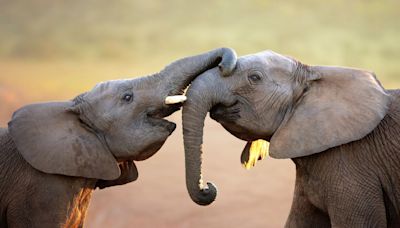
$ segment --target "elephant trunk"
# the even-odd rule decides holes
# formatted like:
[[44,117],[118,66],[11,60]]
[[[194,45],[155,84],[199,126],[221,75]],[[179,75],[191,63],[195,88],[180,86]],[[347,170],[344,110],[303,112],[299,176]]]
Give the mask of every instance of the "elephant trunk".
[[216,186],[211,183],[207,183],[207,188],[203,184],[201,171],[202,157],[202,142],[204,122],[207,112],[215,105],[219,103],[230,104],[234,102],[227,92],[226,84],[217,69],[214,68],[202,74],[195,80],[192,83],[186,94],[188,99],[184,104],[182,112],[185,156],[186,176],[186,184],[189,195],[194,202],[200,205],[207,205],[211,203],[215,200],[217,192]]
[[184,90],[191,82],[197,76],[209,69],[218,66],[223,76],[230,74],[234,69],[236,65],[237,57],[235,51],[229,48],[220,48],[201,54],[184,58],[176,61],[170,64],[157,74],[151,76],[160,83],[161,87],[158,91],[162,91],[163,95],[171,95],[182,94]]

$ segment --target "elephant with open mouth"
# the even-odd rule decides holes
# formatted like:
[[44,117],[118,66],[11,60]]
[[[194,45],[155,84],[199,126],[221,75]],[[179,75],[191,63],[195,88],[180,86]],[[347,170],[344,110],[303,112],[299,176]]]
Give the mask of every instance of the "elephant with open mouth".
[[223,76],[231,73],[236,63],[236,54],[232,49],[220,48],[206,53],[177,60],[161,71],[152,75],[135,79],[118,80],[102,82],[89,91],[78,96],[70,101],[53,102],[33,104],[23,107],[15,112],[7,129],[0,129],[0,227],[82,227],[92,191],[97,187],[102,188],[129,183],[137,179],[138,174],[134,161],[140,161],[149,158],[158,151],[175,128],[175,124],[163,119],[179,109],[185,97],[180,96],[184,90],[195,77],[208,69],[218,66]]
[[359,69],[329,66],[309,66],[289,57],[269,51],[239,57],[236,67],[232,74],[226,77],[220,75],[217,69],[212,69],[202,74],[193,81],[187,92],[187,100],[183,107],[183,127],[186,164],[186,183],[189,194],[193,201],[201,205],[207,205],[214,201],[216,194],[216,187],[211,183],[203,184],[201,172],[201,150],[204,122],[207,112],[228,131],[235,136],[247,142],[242,154],[242,162],[246,163],[252,143],[261,140],[269,141],[269,153],[272,158],[292,159],[296,166],[296,178],[294,195],[291,210],[285,227],[400,227],[400,90],[385,90],[372,72]]

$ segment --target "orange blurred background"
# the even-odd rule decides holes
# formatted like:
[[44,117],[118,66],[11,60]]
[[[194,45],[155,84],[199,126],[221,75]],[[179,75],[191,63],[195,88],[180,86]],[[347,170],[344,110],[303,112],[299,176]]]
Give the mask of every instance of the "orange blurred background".
[[[232,47],[241,55],[252,53],[268,49],[295,57],[305,63],[317,65],[341,65],[369,69],[375,72],[386,88],[400,88],[400,20],[400,2],[393,0],[356,0],[352,1],[334,0],[327,2],[312,0],[294,1],[243,0],[233,1],[190,0],[152,1],[126,0],[105,1],[51,0],[0,0],[0,126],[5,127],[13,112],[23,105],[42,101],[71,99],[83,92],[89,90],[98,82],[111,79],[137,77],[158,71],[175,59],[199,53],[222,46]],[[220,126],[208,118],[205,127],[203,168],[205,180],[214,182],[219,189],[217,201],[207,207],[196,206],[190,199],[186,191],[184,175],[184,159],[180,117],[181,113],[177,112],[168,118],[178,123],[178,128],[159,152],[148,160],[137,163],[140,177],[137,181],[127,185],[94,192],[86,223],[88,227],[282,227],[289,212],[294,184],[295,165],[289,160],[275,160],[268,157],[249,172],[241,167],[239,157],[245,143],[233,137]]]

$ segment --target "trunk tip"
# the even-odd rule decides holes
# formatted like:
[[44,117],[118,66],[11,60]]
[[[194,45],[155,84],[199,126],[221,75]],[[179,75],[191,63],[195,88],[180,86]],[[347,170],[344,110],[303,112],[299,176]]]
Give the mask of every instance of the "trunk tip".
[[202,206],[206,206],[210,204],[215,201],[217,194],[217,189],[215,185],[213,183],[207,182],[207,184],[208,188],[205,188],[201,189],[197,195],[193,197],[191,197],[193,201],[197,204]]
[[235,51],[233,49],[229,48],[222,48],[223,51],[222,60],[219,64],[218,67],[222,75],[223,76],[225,77],[231,74],[235,68],[236,67],[237,59],[237,55]]

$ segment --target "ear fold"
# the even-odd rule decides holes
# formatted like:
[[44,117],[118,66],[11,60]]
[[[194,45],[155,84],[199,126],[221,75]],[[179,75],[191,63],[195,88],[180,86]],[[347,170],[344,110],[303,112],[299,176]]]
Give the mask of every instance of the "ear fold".
[[292,115],[282,123],[271,139],[269,152],[272,158],[294,158],[314,154],[336,146],[360,139],[364,137],[374,129],[384,117],[388,107],[389,97],[376,79],[374,74],[364,71],[354,69],[337,67],[312,67],[312,71],[319,76],[317,77],[308,76],[316,80],[311,82],[310,88],[297,105]]
[[120,170],[116,161],[112,154],[102,142],[98,139],[96,135],[83,127],[80,122],[78,115],[67,110],[73,106],[73,102],[52,102],[29,105],[22,108],[15,112],[9,126],[9,131],[15,143],[18,150],[26,161],[35,168],[46,173],[110,180],[118,178],[120,174]]
[[96,182],[96,186],[100,189],[104,189],[105,188],[119,185],[123,185],[134,181],[137,180],[138,176],[138,172],[136,166],[133,161],[125,161],[119,164],[119,165],[121,172],[121,174],[117,179],[113,180],[101,180],[101,179]]

